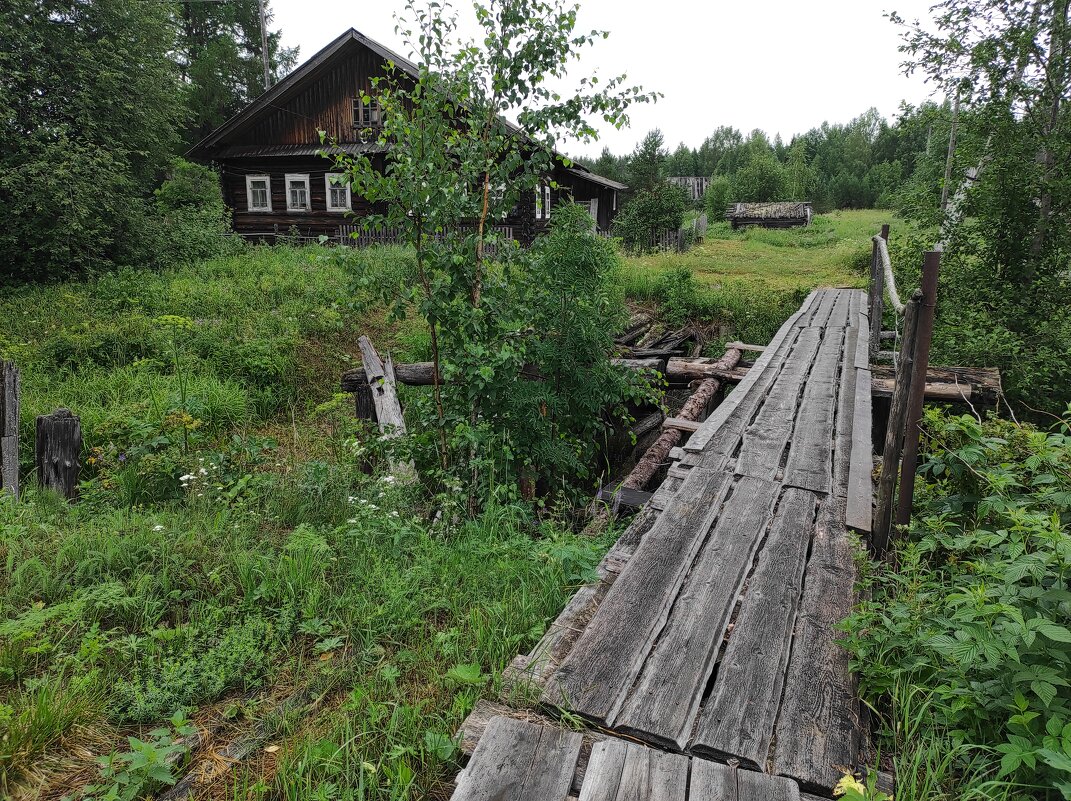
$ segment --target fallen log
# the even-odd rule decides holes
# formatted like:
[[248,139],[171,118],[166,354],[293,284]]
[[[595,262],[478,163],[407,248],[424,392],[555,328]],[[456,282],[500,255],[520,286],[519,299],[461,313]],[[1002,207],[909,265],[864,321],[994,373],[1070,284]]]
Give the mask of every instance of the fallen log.
[[[676,428],[666,428],[620,485],[625,489],[643,490],[667,460],[671,449],[679,445],[684,433]],[[677,415],[676,420],[697,421],[705,418],[710,404],[721,385],[719,378],[710,377],[703,380]],[[725,371],[731,371],[741,358],[741,351],[737,349],[730,349],[712,367]]]
[[[429,386],[434,383],[435,371],[433,362],[419,362],[408,364],[394,364],[395,379],[400,383],[412,386]],[[611,359],[612,364],[635,370],[649,370],[661,373],[666,372],[666,360],[661,358],[643,358],[641,359]],[[364,368],[346,371],[341,378],[341,389],[346,392],[361,392],[361,386],[367,384],[369,380]],[[524,368],[521,374],[526,378],[538,381],[539,375],[532,369]]]

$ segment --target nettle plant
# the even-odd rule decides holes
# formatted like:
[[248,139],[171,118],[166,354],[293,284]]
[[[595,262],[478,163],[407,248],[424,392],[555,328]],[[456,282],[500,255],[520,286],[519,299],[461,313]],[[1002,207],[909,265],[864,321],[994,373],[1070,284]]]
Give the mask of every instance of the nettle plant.
[[[510,407],[519,374],[538,375],[541,365],[532,361],[552,322],[540,319],[533,255],[517,248],[494,228],[513,208],[533,208],[537,188],[549,182],[555,163],[554,140],[562,136],[589,141],[598,137],[591,118],[621,127],[630,104],[655,99],[618,76],[603,82],[596,76],[581,78],[576,91],[562,95],[550,86],[564,81],[570,64],[605,32],[577,33],[577,6],[553,0],[496,0],[472,5],[481,34],[478,42],[457,40],[457,15],[447,3],[407,4],[406,20],[397,28],[418,63],[416,78],[392,67],[373,87],[382,111],[378,142],[386,148],[385,165],[379,168],[368,155],[336,156],[337,165],[376,211],[363,222],[370,227],[392,227],[415,251],[416,281],[389,287],[384,298],[398,317],[414,310],[427,322],[437,377],[433,390],[434,461],[447,479],[463,479],[477,492],[477,476],[490,462],[496,486],[512,486],[539,467],[537,453],[546,450],[545,436],[568,436],[572,421],[562,419],[552,426],[531,426],[532,415],[545,417],[547,406],[529,408],[527,420]],[[621,402],[620,382],[608,382],[602,407]],[[555,265],[543,263],[537,269],[553,270]]]
[[866,588],[873,597],[862,601],[845,624],[848,646],[865,695],[874,701],[903,694],[902,687],[921,687],[928,698],[928,721],[957,742],[994,748],[997,775],[1060,791],[1064,799],[1071,797],[1071,532],[1071,411],[1051,432],[994,419],[983,423],[968,415],[955,416],[928,409],[924,424],[930,445],[916,502],[917,513],[906,541],[898,547],[896,567],[878,568]]

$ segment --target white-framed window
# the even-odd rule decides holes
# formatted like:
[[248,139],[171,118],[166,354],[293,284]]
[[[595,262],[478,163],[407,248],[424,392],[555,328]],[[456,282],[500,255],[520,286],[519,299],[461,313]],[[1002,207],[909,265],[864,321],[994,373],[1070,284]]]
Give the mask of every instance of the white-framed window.
[[286,174],[285,179],[287,210],[293,212],[300,212],[307,211],[311,209],[309,186],[309,174]]
[[546,220],[550,219],[551,205],[551,189],[549,185],[540,185],[536,190],[536,220]]
[[584,207],[594,221],[598,221],[598,198],[593,198],[585,201],[577,201],[577,205]]
[[271,184],[269,175],[263,174],[261,175],[246,175],[247,209],[251,212],[272,212],[271,195]]
[[326,205],[327,210],[338,212],[351,210],[351,186],[344,173],[325,173]]

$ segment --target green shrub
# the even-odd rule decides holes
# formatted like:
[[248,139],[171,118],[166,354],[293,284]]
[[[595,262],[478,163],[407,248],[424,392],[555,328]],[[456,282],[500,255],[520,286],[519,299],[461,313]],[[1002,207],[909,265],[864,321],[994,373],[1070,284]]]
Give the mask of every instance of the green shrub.
[[684,190],[680,187],[663,182],[656,185],[651,190],[639,192],[629,200],[614,218],[613,231],[628,251],[638,253],[646,252],[651,249],[652,238],[655,234],[666,231],[675,231],[681,228],[689,203]]
[[[984,424],[969,416],[953,416],[927,410],[924,426],[929,442],[916,499],[916,519],[890,566],[876,566],[857,609],[845,624],[853,668],[860,676],[865,699],[878,706],[912,686],[927,697],[926,735],[989,748],[993,775],[1061,790],[1066,798],[1071,784],[1071,670],[1071,595],[1066,584],[1071,555],[1071,409],[1061,426],[1051,433],[994,419]],[[887,735],[901,712],[893,708],[886,719]]]

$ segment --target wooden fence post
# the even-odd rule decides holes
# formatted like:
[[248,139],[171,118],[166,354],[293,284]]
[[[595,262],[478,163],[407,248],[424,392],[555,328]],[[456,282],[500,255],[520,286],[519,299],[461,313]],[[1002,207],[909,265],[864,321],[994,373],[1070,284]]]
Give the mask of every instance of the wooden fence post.
[[[868,300],[868,308],[870,324],[869,354],[871,361],[877,360],[880,350],[880,336],[882,332],[884,304],[884,270],[879,254],[877,243],[872,243],[871,270]],[[882,238],[888,241],[890,229],[889,224],[883,224],[880,233]]]
[[18,433],[20,414],[20,382],[18,369],[13,362],[0,361],[0,491],[8,491],[18,498],[19,492],[19,458]]
[[79,418],[67,409],[61,408],[48,415],[41,415],[36,418],[36,433],[35,460],[40,486],[57,491],[70,501],[77,497],[82,445],[82,435]]
[[921,291],[916,291],[906,304],[904,316],[904,332],[896,366],[895,381],[882,454],[882,464],[872,527],[871,544],[876,555],[883,557],[889,545],[892,520],[893,498],[904,436],[904,430],[910,389],[912,384],[912,368],[917,331],[918,311],[922,296]]
[[896,517],[896,525],[906,525],[910,520],[920,435],[919,423],[922,415],[925,387],[933,329],[940,258],[940,251],[930,251],[925,254],[921,289],[923,295],[920,306],[913,363],[913,374],[908,405],[898,507]]

